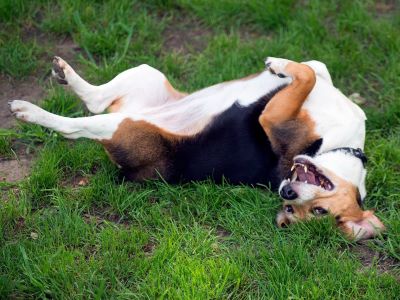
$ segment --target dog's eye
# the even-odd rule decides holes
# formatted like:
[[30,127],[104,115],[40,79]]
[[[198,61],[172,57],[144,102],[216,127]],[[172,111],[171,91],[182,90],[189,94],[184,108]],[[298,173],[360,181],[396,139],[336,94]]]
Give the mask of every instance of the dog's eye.
[[325,209],[321,207],[314,207],[312,211],[314,215],[324,215],[328,213],[329,212]]
[[286,205],[285,208],[285,212],[290,213],[294,213],[294,210],[292,206],[290,205]]

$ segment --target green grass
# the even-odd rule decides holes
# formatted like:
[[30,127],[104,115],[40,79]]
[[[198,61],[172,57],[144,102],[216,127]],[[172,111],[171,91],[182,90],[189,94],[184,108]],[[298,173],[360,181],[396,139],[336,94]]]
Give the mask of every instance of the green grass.
[[[69,298],[122,299],[142,298],[190,299],[226,298],[241,299],[395,299],[400,293],[400,100],[400,65],[397,60],[400,49],[400,20],[399,7],[384,12],[376,10],[376,1],[227,1],[171,1],[87,1],[21,1],[2,0],[0,7],[0,72],[17,80],[32,75],[44,78],[51,63],[43,59],[52,56],[51,50],[26,32],[43,33],[51,42],[70,37],[84,50],[74,57],[85,77],[96,83],[107,81],[123,70],[140,63],[147,63],[162,70],[179,89],[191,91],[224,80],[230,80],[260,70],[267,55],[303,61],[316,58],[326,63],[336,85],[347,95],[357,91],[367,101],[361,106],[368,114],[366,152],[369,157],[366,208],[374,209],[387,226],[385,235],[363,245],[351,243],[342,236],[331,219],[318,220],[281,230],[275,226],[274,220],[281,203],[277,195],[265,189],[208,182],[171,186],[157,180],[141,184],[118,182],[116,170],[100,146],[90,141],[67,141],[56,133],[34,125],[20,124],[12,130],[0,130],[0,157],[14,157],[13,142],[18,140],[37,152],[29,178],[19,183],[0,183],[0,298]],[[46,99],[40,105],[51,112],[72,117],[88,115],[76,97],[60,88],[48,83]],[[198,29],[188,34],[204,33],[202,50],[183,51],[165,48],[166,32],[171,32],[185,20]],[[366,266],[358,253],[362,251],[377,253],[370,266]]]
[[31,42],[25,43],[18,38],[14,38],[6,39],[2,40],[0,36],[0,68],[1,72],[14,78],[21,78],[30,74],[38,67],[38,63],[36,58],[39,52],[39,49],[35,42]]
[[8,134],[4,136],[0,136],[0,156],[4,158],[8,158],[12,157],[14,153],[13,154],[12,145],[12,141],[11,134],[6,133]]

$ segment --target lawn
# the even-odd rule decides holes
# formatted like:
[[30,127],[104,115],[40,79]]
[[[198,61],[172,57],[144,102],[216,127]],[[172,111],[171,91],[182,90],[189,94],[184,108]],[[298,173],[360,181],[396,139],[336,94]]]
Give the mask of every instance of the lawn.
[[[227,299],[398,299],[400,292],[400,9],[396,1],[366,1],[222,0],[216,1],[194,0],[113,1],[65,0],[0,0],[0,173],[0,240],[0,299],[48,298],[55,299]],[[234,79],[261,70],[266,56],[284,57],[299,61],[317,59],[326,63],[336,86],[347,95],[359,93],[355,99],[368,115],[366,153],[369,157],[366,208],[373,209],[388,228],[383,236],[361,243],[354,243],[345,239],[329,218],[280,229],[273,223],[282,201],[266,187],[216,185],[210,181],[171,186],[161,180],[138,184],[117,181],[118,171],[98,144],[88,140],[68,141],[56,133],[37,126],[14,122],[7,110],[7,100],[18,99],[34,101],[51,112],[72,117],[88,115],[76,96],[59,86],[50,76],[52,55],[60,55],[91,82],[101,84],[127,68],[144,63],[154,66],[166,74],[175,87],[189,92],[221,81]],[[9,175],[16,172],[29,174],[23,178]]]

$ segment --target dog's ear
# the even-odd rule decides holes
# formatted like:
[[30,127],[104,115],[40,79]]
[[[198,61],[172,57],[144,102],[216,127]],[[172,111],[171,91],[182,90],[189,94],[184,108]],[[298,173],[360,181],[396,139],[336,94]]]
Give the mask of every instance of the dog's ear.
[[363,211],[361,219],[355,221],[351,220],[344,221],[339,223],[339,226],[345,233],[348,237],[355,241],[367,239],[371,238],[377,235],[381,232],[385,230],[384,224],[375,216],[373,211],[369,210],[367,211]]

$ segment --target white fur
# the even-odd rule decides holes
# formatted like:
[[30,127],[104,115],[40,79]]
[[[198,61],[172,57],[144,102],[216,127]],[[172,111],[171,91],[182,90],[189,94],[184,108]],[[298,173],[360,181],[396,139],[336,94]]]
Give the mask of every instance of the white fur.
[[353,155],[342,151],[334,151],[332,152],[328,152],[318,156],[314,157],[314,161],[315,161],[317,165],[324,167],[334,173],[338,176],[353,184],[354,186],[358,187],[360,193],[361,199],[364,199],[366,195],[365,180],[366,175],[366,171],[361,160]]

